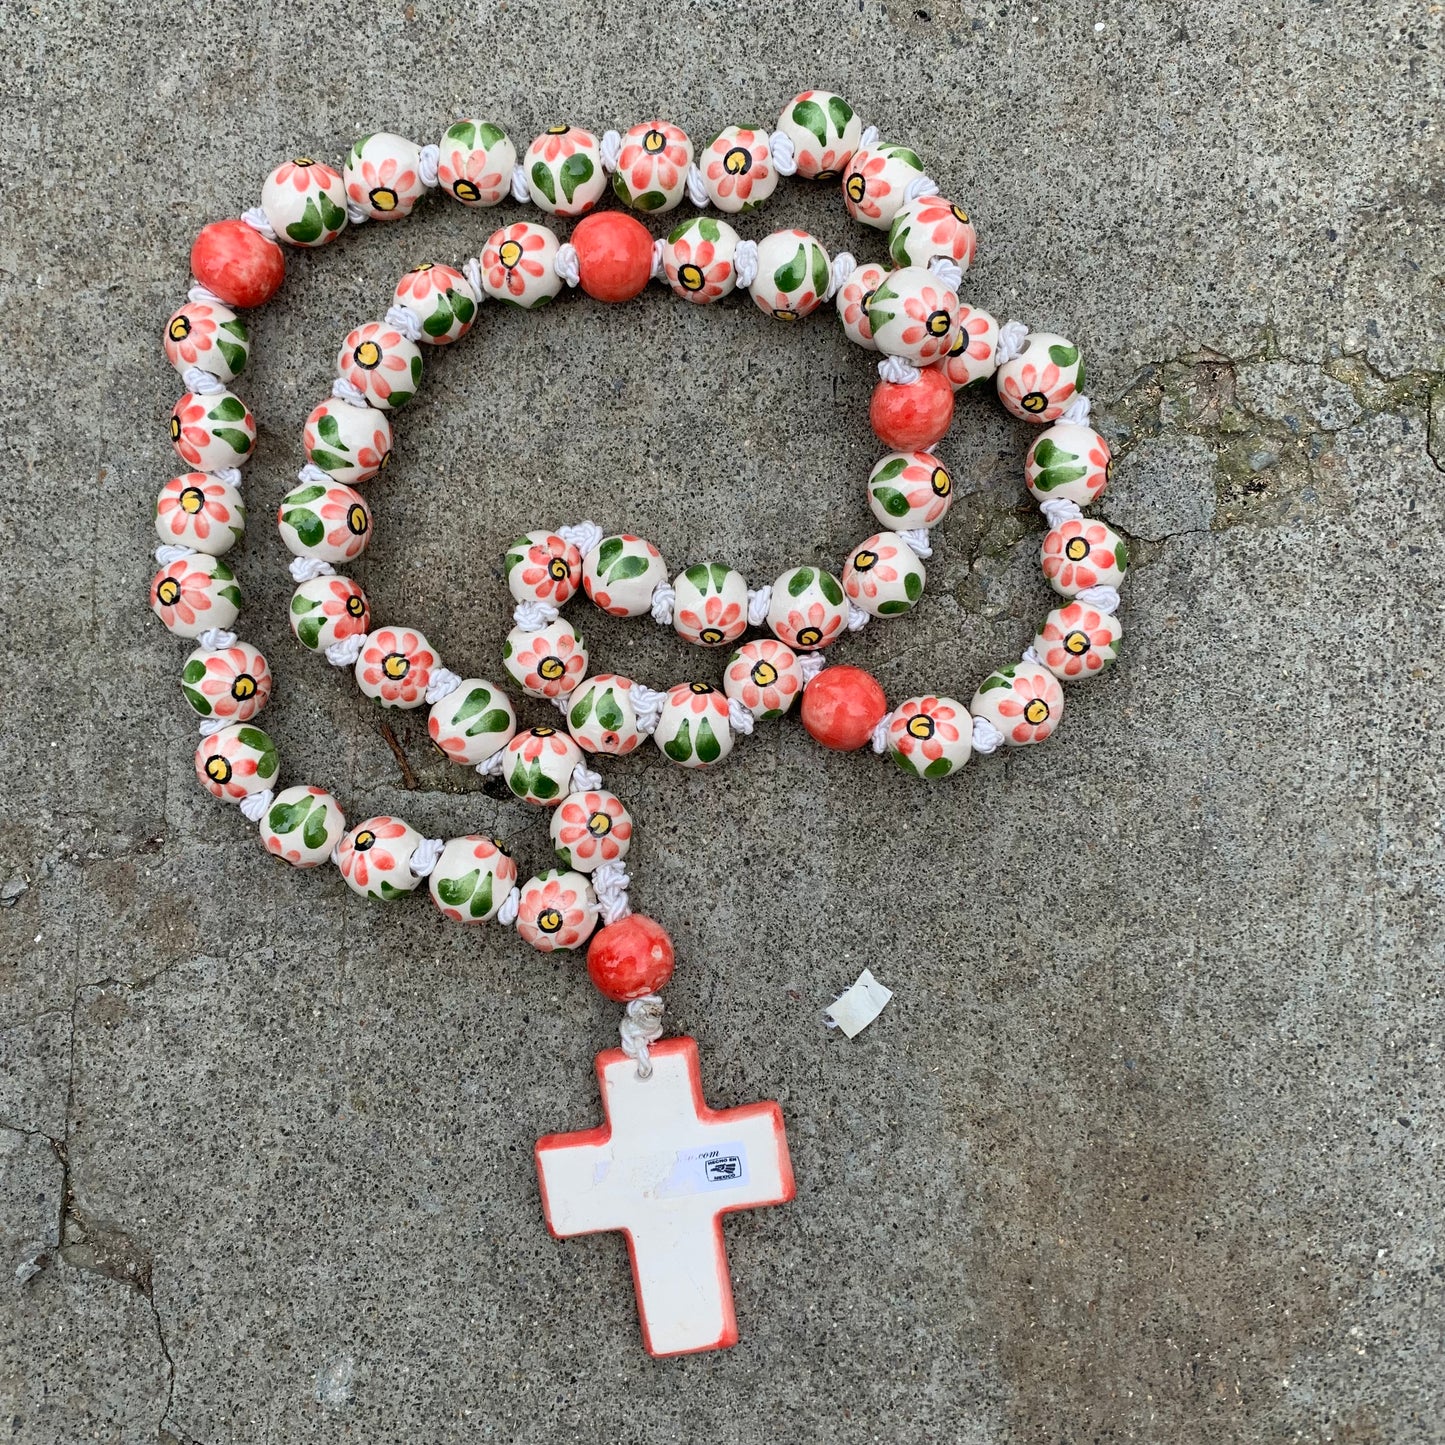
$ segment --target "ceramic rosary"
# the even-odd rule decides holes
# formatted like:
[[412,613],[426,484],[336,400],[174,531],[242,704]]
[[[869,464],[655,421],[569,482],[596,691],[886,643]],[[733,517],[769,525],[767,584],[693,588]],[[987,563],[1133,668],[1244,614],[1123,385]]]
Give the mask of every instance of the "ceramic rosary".
[[[1119,652],[1118,589],[1129,563],[1124,539],[1083,511],[1103,493],[1113,469],[1108,444],[1090,425],[1080,351],[1064,337],[997,320],[958,294],[978,241],[967,212],[941,197],[914,150],[880,141],[840,96],[807,90],[785,104],[774,130],[729,125],[698,153],[682,129],[658,118],[601,137],[561,124],[535,137],[522,157],[497,125],[461,119],[433,146],[378,132],[355,142],[341,172],[309,158],[283,163],[265,180],[257,209],[203,227],[192,246],[190,299],[165,323],[164,350],[186,385],[168,424],[186,471],[163,485],[156,504],[157,562],[150,605],[171,632],[196,644],[181,669],[181,692],[200,722],[195,774],[213,796],[238,804],[269,852],[302,869],[333,862],[356,894],[390,902],[421,887],[449,920],[510,927],[541,952],[583,947],[592,984],[623,1007],[621,1046],[596,1057],[605,1124],[536,1144],[544,1217],[555,1236],[620,1230],[628,1240],[646,1348],[661,1356],[729,1346],[737,1339],[720,1216],[792,1198],[793,1180],[780,1109],[772,1102],[714,1112],[703,1101],[695,1041],[662,1037],[660,990],[672,976],[675,950],[662,925],[630,910],[627,862],[635,822],[588,760],[632,753],[649,737],[666,760],[689,769],[722,764],[740,737],[798,705],[804,727],[824,748],[884,753],[911,778],[942,780],[979,754],[1046,741],[1064,715],[1064,684],[1098,676]],[[512,698],[495,682],[450,671],[417,626],[375,622],[364,589],[338,570],[366,550],[374,521],[363,493],[392,455],[392,417],[420,388],[427,358],[465,337],[486,299],[535,312],[572,287],[610,305],[633,300],[654,280],[698,306],[745,289],[764,316],[791,324],[832,302],[848,339],[881,358],[868,414],[886,452],[868,474],[865,496],[878,528],[850,551],[838,575],[806,564],[756,586],[723,561],[694,562],[674,574],[651,542],[585,521],[541,527],[510,542],[504,568],[515,609],[500,662],[521,695],[554,705],[559,716],[521,728]],[[476,210],[510,200],[577,223],[564,243],[550,226],[521,220],[500,228],[462,265],[424,264],[401,277],[382,320],[361,323],[342,342],[333,389],[304,419],[304,463],[277,516],[295,584],[288,610],[292,633],[385,708],[428,708],[428,735],[449,760],[501,779],[515,797],[547,811],[558,866],[525,880],[504,844],[481,834],[429,840],[398,817],[374,816],[349,826],[337,798],[318,785],[281,785],[277,747],[255,721],[274,686],[266,658],[232,632],[243,599],[225,555],[244,534],[241,470],[255,449],[255,418],[230,386],[246,365],[252,340],[237,312],[269,301],[285,279],[284,245],[314,249],[361,223],[401,220],[433,188]],[[940,692],[889,703],[877,681],[858,667],[824,665],[824,652],[851,632],[910,612],[923,596],[932,538],[954,499],[955,480],[934,450],[952,424],[956,392],[991,382],[1008,413],[1041,427],[1025,455],[1024,482],[1045,515],[1041,570],[1059,600],[1021,656],[985,677],[967,704]],[[593,667],[586,641],[562,611],[579,591],[603,611],[672,628],[686,643],[725,654],[720,681],[690,680],[661,691]],[[887,262],[861,264],[796,228],[745,240],[727,219],[758,209],[790,175],[839,185],[848,215],[887,237]],[[637,217],[686,205],[697,211],[657,240]],[[597,211],[609,187],[624,210]]]

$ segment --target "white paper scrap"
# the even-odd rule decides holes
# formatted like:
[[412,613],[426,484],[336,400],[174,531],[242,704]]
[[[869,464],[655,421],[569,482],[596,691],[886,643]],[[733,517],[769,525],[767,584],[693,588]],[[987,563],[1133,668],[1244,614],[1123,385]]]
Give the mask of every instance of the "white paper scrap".
[[870,970],[865,969],[856,981],[825,1010],[825,1016],[850,1039],[854,1038],[876,1019],[893,996],[890,990],[874,978]]

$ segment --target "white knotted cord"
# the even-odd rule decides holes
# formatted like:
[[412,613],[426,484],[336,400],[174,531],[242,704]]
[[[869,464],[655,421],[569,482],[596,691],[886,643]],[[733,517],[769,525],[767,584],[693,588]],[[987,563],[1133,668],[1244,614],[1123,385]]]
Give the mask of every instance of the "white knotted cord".
[[929,259],[928,268],[948,290],[956,293],[962,281],[963,271],[957,262],[950,257],[939,255]]
[[826,667],[826,660],[821,652],[806,652],[798,655],[798,664],[805,686],[820,672]]
[[1021,656],[1021,662],[1036,665],[1042,667],[1047,667],[1043,660],[1036,651],[1031,643],[1024,650]]
[[874,728],[871,735],[871,746],[874,753],[880,755],[887,751],[889,744],[889,732],[893,718],[892,711],[885,713]]
[[757,274],[758,268],[758,243],[750,239],[740,240],[735,251],[733,261],[737,284],[745,289],[750,287]]
[[754,730],[756,719],[751,709],[738,697],[729,697],[728,702],[729,724],[733,732],[743,735],[751,735]]
[[388,308],[384,318],[386,324],[400,331],[406,338],[414,343],[420,342],[425,335],[421,322],[409,308],[399,305],[393,305]]
[[542,630],[559,616],[559,609],[552,604],[540,600],[530,599],[517,604],[513,613],[516,626],[529,632]]
[[659,238],[653,241],[650,275],[650,279],[656,280],[665,277],[665,254],[666,244],[664,238]]
[[1000,328],[995,350],[995,364],[1000,367],[1020,354],[1029,335],[1029,329],[1025,323],[1010,319],[1003,324]]
[[833,256],[830,266],[830,279],[823,300],[830,300],[847,281],[857,266],[856,258],[850,253],[845,251]]
[[329,664],[335,667],[342,668],[354,666],[363,649],[366,639],[362,633],[355,633],[345,638],[329,644],[325,650],[325,655]]
[[297,473],[297,482],[306,485],[310,484],[329,486],[332,481],[330,474],[320,467],[308,461]]
[[675,605],[675,592],[670,582],[662,581],[654,588],[650,609],[653,620],[659,625],[668,626],[673,625]]
[[371,219],[369,212],[360,204],[347,197],[346,208],[348,222],[353,225],[362,225]]
[[217,480],[238,488],[242,480],[242,474],[239,468],[232,467],[214,469],[210,474]]
[[229,725],[226,719],[214,717],[201,720],[198,724],[198,731],[202,738],[209,737],[222,730]]
[[640,683],[634,683],[629,695],[632,702],[637,726],[640,733],[649,736],[654,733],[658,725],[663,707],[666,701],[666,693],[653,690]]
[[226,306],[225,302],[208,288],[193,280],[188,290],[188,300],[193,303]]
[[479,303],[485,300],[487,295],[483,284],[481,263],[479,257],[468,257],[462,264],[461,270],[472,288]]
[[868,125],[861,132],[859,144],[859,150],[870,149],[877,144],[880,138],[880,131],[876,126]]
[[458,675],[444,667],[440,667],[431,672],[426,691],[425,698],[428,705],[434,705],[453,693],[460,687],[462,680]]
[[437,187],[439,178],[440,148],[437,144],[428,144],[420,147],[418,157],[418,173],[423,185],[429,189]]
[[971,737],[973,749],[981,754],[990,755],[1004,744],[1004,735],[985,717],[974,717],[972,723],[972,733]]
[[656,995],[648,995],[629,1002],[619,1027],[622,1052],[637,1063],[637,1078],[645,1080],[652,1076],[653,1067],[649,1054],[650,1045],[660,1039],[662,1031],[663,1000]]
[[896,535],[916,556],[924,561],[932,557],[932,549],[929,540],[929,534],[927,528],[917,528],[899,531]]
[[1048,521],[1050,528],[1056,528],[1067,522],[1079,520],[1083,514],[1077,503],[1067,498],[1050,498],[1040,504],[1040,510]]
[[570,780],[570,791],[574,793],[585,792],[595,792],[601,790],[603,786],[603,780],[600,774],[590,768],[584,763],[578,763],[573,769]]
[[235,645],[237,638],[235,632],[217,627],[211,627],[202,632],[196,640],[200,649],[208,651],[226,651]]
[[409,870],[416,878],[427,878],[433,870],[445,847],[445,840],[440,838],[423,839],[416,845],[409,862]]
[[580,282],[580,266],[577,250],[568,242],[564,242],[553,257],[553,267],[555,274],[571,288],[575,288]]
[[613,129],[609,129],[602,135],[600,143],[601,162],[605,171],[610,174],[617,170],[622,142],[620,133]]
[[201,395],[212,395],[227,390],[226,385],[215,375],[197,366],[188,366],[183,374],[183,382],[188,392]]
[[513,200],[519,203],[528,203],[531,199],[531,195],[527,180],[526,172],[522,165],[518,164],[513,168],[511,183],[511,195]]
[[513,886],[501,904],[496,915],[497,921],[504,927],[511,927],[515,922],[519,912],[520,904],[520,888]]
[[1120,601],[1120,595],[1114,587],[1101,585],[1084,589],[1075,595],[1077,599],[1105,614],[1112,615],[1117,611]]
[[476,765],[474,770],[483,777],[498,776],[503,772],[507,755],[507,748],[504,746]]
[[694,163],[689,163],[686,184],[687,193],[690,201],[696,208],[701,209],[708,205],[710,199],[705,180],[699,167]]
[[766,584],[756,589],[750,589],[747,594],[747,614],[749,625],[759,627],[766,623],[771,604],[772,588],[770,584]]
[[856,633],[866,627],[871,619],[869,614],[850,600],[848,606],[847,630],[851,633]]
[[1061,420],[1076,425],[1088,425],[1093,407],[1091,401],[1087,395],[1079,393],[1070,402],[1062,413]]
[[277,235],[264,210],[258,206],[249,209],[242,213],[240,219],[247,225],[268,240],[273,242],[277,242]]
[[242,813],[250,822],[259,824],[269,809],[274,797],[273,790],[266,788],[242,798],[239,806]]
[[332,383],[332,396],[355,407],[363,408],[369,405],[364,393],[346,378],[338,377]]
[[897,356],[888,356],[878,363],[878,373],[881,379],[888,382],[901,385],[913,385],[921,378],[921,371],[905,359]]
[[605,535],[601,527],[591,520],[585,520],[579,523],[561,526],[556,529],[556,534],[569,544],[576,547],[584,559],[599,546]]
[[620,859],[602,863],[593,873],[591,880],[603,921],[608,924],[615,923],[631,913],[628,891],[630,884],[630,877]]
[[797,171],[795,147],[790,137],[782,131],[773,131],[769,137],[769,148],[774,165],[779,175],[792,177]]
[[195,555],[193,549],[173,544],[162,544],[155,549],[154,555],[158,564],[164,567]]
[[300,584],[322,576],[334,575],[334,569],[331,564],[318,558],[299,556],[293,558],[289,564],[289,572],[294,582]]
[[940,189],[937,184],[929,175],[924,174],[916,177],[905,186],[904,197],[904,202],[909,203],[920,197],[936,195]]

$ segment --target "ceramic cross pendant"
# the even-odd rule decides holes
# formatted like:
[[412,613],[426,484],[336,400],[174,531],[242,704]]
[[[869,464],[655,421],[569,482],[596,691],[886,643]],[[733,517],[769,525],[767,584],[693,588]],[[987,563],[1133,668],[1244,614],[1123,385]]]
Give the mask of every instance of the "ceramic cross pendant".
[[628,1243],[645,1347],[656,1357],[730,1347],[738,1338],[721,1223],[723,1213],[791,1201],[795,1187],[780,1107],[769,1101],[714,1112],[702,1098],[696,1041],[676,1036],[651,1046],[652,1077],[639,1079],[635,1062],[618,1049],[598,1054],[596,1063],[606,1123],[588,1131],[544,1136],[535,1146],[545,1219],[554,1237],[621,1231]]

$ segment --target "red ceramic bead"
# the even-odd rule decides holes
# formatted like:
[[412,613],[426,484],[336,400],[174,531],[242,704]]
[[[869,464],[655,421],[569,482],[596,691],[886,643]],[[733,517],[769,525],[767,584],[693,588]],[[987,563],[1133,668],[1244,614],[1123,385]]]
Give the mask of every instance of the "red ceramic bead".
[[855,751],[868,743],[875,727],[888,710],[884,691],[873,676],[860,668],[844,665],[824,668],[803,689],[800,718],[809,734],[824,747],[843,752]]
[[207,224],[198,234],[191,250],[190,263],[195,279],[230,307],[249,308],[263,304],[280,288],[285,276],[285,261],[281,247],[240,219],[229,219]]
[[954,396],[952,388],[939,365],[923,368],[918,382],[905,385],[880,380],[874,390],[870,404],[870,422],[876,435],[893,450],[922,450],[940,441],[948,431],[954,412]]
[[603,927],[594,936],[588,948],[587,965],[590,978],[600,992],[616,1002],[628,1002],[660,990],[672,976],[674,965],[674,948],[669,936],[659,924],[644,915],[632,914]]
[[645,225],[623,211],[595,212],[581,220],[571,234],[570,242],[577,252],[581,288],[594,298],[609,303],[630,301],[644,290],[651,276],[653,237]]

